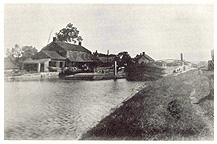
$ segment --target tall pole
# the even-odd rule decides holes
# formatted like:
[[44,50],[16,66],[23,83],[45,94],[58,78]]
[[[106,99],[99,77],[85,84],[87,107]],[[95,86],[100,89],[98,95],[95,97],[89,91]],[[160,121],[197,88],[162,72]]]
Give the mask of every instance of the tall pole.
[[114,74],[116,77],[117,73],[117,61],[115,59],[114,66]]
[[183,71],[185,71],[184,61],[183,57],[183,53],[181,53],[181,66],[183,66]]
[[183,53],[179,54],[181,55],[181,65],[184,65],[183,57]]
[[107,50],[107,65],[108,63],[108,62],[109,50]]

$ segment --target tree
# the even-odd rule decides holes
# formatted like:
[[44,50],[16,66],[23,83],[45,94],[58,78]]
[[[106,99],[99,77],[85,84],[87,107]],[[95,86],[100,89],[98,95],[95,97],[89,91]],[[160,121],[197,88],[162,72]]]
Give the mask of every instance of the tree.
[[129,56],[128,52],[124,52],[126,51],[118,53],[117,57],[118,61],[117,59],[118,63],[118,67],[125,67],[130,64],[132,63],[132,59],[130,55]]
[[35,47],[29,46],[24,46],[20,47],[20,46],[16,44],[14,48],[8,49],[7,48],[6,55],[14,64],[15,64],[19,66],[21,65],[21,62],[29,58],[30,58],[37,53],[37,49]]
[[57,40],[65,42],[72,42],[76,43],[77,41],[80,42],[83,40],[81,36],[79,36],[79,32],[77,28],[72,26],[74,25],[70,23],[68,24],[67,24],[66,28],[62,28],[57,34],[56,32],[56,36]]
[[38,51],[35,47],[31,46],[23,46],[21,50],[22,50],[22,53],[21,60],[24,60],[30,58],[38,52]]
[[19,45],[16,44],[14,48],[10,49],[7,49],[6,53],[7,57],[12,58],[20,58],[22,55],[22,50]]

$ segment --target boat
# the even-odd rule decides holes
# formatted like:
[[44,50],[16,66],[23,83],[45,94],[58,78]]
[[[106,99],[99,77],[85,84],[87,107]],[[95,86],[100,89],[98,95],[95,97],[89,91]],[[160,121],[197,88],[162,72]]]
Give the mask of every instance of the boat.
[[151,63],[150,64],[146,64],[140,65],[142,64],[136,64],[128,65],[125,69],[126,75],[126,79],[130,81],[150,81],[157,80],[161,78],[166,74],[165,70],[166,69],[159,66],[155,65]]

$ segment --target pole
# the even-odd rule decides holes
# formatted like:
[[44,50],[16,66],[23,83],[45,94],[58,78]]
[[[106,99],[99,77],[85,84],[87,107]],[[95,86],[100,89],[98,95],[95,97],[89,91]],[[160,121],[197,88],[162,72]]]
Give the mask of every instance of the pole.
[[109,50],[107,50],[107,65],[108,63],[108,62]]
[[116,77],[117,73],[117,61],[115,59],[114,66],[114,74]]

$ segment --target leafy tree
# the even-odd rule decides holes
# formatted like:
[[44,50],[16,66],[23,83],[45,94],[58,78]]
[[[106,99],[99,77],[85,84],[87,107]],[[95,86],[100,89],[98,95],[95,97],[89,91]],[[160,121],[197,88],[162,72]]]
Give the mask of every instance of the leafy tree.
[[21,60],[24,60],[30,58],[38,52],[38,51],[35,47],[31,46],[23,46],[21,50],[22,50],[22,53]]
[[12,58],[20,58],[22,55],[22,50],[19,45],[16,44],[14,48],[10,49],[7,49],[6,53],[7,57]]
[[35,47],[29,46],[24,46],[20,47],[20,46],[16,44],[14,48],[8,49],[7,48],[6,55],[14,64],[15,64],[19,66],[20,66],[21,62],[29,58],[30,58],[37,53],[37,49]]
[[125,67],[130,64],[132,63],[132,59],[130,55],[129,56],[128,52],[124,52],[126,51],[118,53],[117,57],[118,67]]
[[83,40],[81,36],[79,36],[79,32],[77,28],[72,26],[74,25],[70,23],[68,24],[67,24],[66,28],[62,28],[57,34],[56,32],[56,36],[57,40],[65,42],[72,42],[76,43],[77,41],[80,42]]

